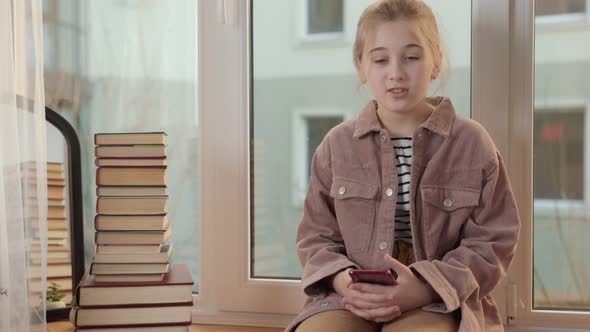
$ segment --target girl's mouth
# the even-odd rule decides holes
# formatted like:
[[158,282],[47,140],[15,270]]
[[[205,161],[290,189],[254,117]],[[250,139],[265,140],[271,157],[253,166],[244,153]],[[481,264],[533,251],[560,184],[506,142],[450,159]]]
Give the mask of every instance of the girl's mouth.
[[393,89],[389,89],[388,92],[389,93],[395,98],[401,98],[407,95],[408,91],[408,89],[404,88],[391,88]]

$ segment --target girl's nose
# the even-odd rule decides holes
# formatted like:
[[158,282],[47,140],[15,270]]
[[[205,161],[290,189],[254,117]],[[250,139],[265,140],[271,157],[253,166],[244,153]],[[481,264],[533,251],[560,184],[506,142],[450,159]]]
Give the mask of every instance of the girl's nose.
[[394,63],[390,66],[388,73],[388,79],[392,81],[401,81],[405,79],[405,74],[401,65],[402,64],[398,64]]

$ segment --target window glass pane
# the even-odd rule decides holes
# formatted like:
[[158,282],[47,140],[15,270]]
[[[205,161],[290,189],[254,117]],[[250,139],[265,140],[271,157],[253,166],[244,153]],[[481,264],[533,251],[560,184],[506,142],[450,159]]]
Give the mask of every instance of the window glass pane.
[[[588,101],[590,88],[587,83],[587,72],[590,67],[590,59],[584,51],[589,41],[588,35],[566,30],[554,31],[536,31],[535,42],[535,96],[533,158],[534,219],[533,232],[533,304],[536,309],[590,310],[590,264],[590,241],[586,238],[590,231],[589,215],[588,146]],[[537,0],[537,6],[549,2]],[[565,3],[568,1],[550,1],[554,3]]]
[[46,14],[52,18],[43,25],[51,37],[45,50],[53,60],[45,72],[46,103],[68,120],[77,131],[81,144],[83,185],[85,261],[87,267],[91,263],[94,252],[94,223],[96,199],[94,133],[163,131],[167,133],[167,163],[166,180],[169,197],[167,204],[169,221],[172,228],[172,241],[174,249],[172,263],[188,264],[195,281],[194,291],[198,291],[198,242],[198,165],[197,60],[197,1],[187,0],[155,1],[139,0],[106,0],[102,1],[82,0],[50,0]]
[[534,144],[543,148],[535,151],[534,160],[534,179],[535,187],[534,197],[540,199],[583,200],[584,156],[583,146],[584,120],[584,109],[572,110],[537,110],[534,117]]
[[323,139],[325,135],[330,129],[343,121],[343,117],[326,116],[324,117],[318,116],[316,117],[311,117],[307,119],[307,139],[307,155],[304,161],[304,165],[308,171],[307,176],[305,180],[306,184],[309,180],[309,170],[311,161],[314,153],[317,148]]
[[[306,15],[299,15],[294,11],[307,9],[305,0],[287,1],[265,0],[252,0],[252,95],[253,108],[251,112],[251,230],[252,248],[251,265],[252,276],[259,278],[300,278],[301,267],[296,254],[295,233],[302,213],[303,199],[308,179],[310,156],[329,129],[342,120],[354,117],[371,97],[367,88],[360,86],[352,62],[352,47],[355,31],[346,31],[345,44],[340,46],[316,44],[312,47],[302,49],[291,32],[306,23],[296,21]],[[439,89],[439,79],[431,84],[431,93],[450,96],[458,113],[469,117],[471,112],[471,0],[446,1],[428,0],[428,4],[432,7],[439,22],[445,47],[453,51],[449,53],[450,70],[447,85]],[[347,2],[344,22],[349,22],[354,27],[361,13],[372,1],[368,0]],[[332,3],[331,1],[319,0],[308,3]],[[330,18],[322,18],[331,24]]]
[[536,16],[556,15],[563,14],[581,13],[585,13],[586,9],[586,0],[536,0],[535,5],[535,10]]
[[308,9],[307,13],[308,17],[308,34],[320,33],[341,32],[343,28],[343,0],[304,0],[307,1]]

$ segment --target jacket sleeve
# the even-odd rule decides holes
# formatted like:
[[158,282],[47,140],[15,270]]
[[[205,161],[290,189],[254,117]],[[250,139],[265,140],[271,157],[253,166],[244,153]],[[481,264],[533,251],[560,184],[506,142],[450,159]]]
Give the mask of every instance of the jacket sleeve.
[[462,230],[460,246],[449,252],[440,260],[426,261],[419,261],[411,265],[411,269],[425,279],[439,295],[444,303],[436,303],[425,306],[424,310],[440,312],[452,312],[466,302],[479,301],[490,293],[505,275],[514,254],[520,230],[520,223],[517,209],[507,174],[501,156],[496,152],[496,158],[484,172],[485,177],[479,206],[475,208]]
[[309,296],[320,295],[328,290],[323,282],[325,278],[329,277],[341,270],[351,267],[356,267],[355,263],[348,259],[342,236],[335,215],[333,198],[329,194],[332,181],[332,174],[329,161],[329,148],[326,138],[316,151],[312,159],[310,174],[310,179],[305,199],[303,214],[297,233],[296,243],[298,256],[303,267],[302,284],[304,292]]

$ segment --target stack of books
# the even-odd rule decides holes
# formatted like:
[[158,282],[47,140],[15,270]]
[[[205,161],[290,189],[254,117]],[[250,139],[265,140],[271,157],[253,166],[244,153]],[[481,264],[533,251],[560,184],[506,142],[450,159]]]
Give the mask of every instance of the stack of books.
[[166,156],[165,152],[166,134],[162,132],[147,133],[130,133],[96,134],[95,141],[97,198],[95,224],[95,236],[96,250],[90,269],[86,273],[77,290],[77,304],[70,316],[77,329],[85,331],[187,331],[191,321],[192,297],[192,281],[188,268],[181,264],[170,264],[172,246],[169,241],[171,230],[167,217]]
[[160,282],[126,283],[105,283],[97,282],[95,276],[86,274],[79,285],[76,293],[77,305],[70,313],[70,318],[77,330],[88,332],[137,332],[141,331],[176,332],[188,332],[191,323],[192,297],[193,281],[186,265],[180,264],[172,264],[169,271]]
[[96,251],[90,273],[94,275],[97,282],[137,282],[160,281],[168,271],[172,246],[166,243],[171,234],[167,217],[166,162],[165,145],[167,136],[163,133],[120,133],[118,134],[96,134],[95,139],[97,197],[95,224],[95,235]]
[[[72,276],[71,257],[69,241],[69,227],[66,216],[65,197],[65,183],[64,168],[63,163],[47,162],[47,243],[48,247],[47,254],[47,287],[53,283],[57,284],[60,291],[64,296],[62,300],[66,305],[70,305],[72,300]],[[33,275],[37,275],[36,269],[41,268],[41,249],[39,225],[37,208],[32,208],[29,216],[33,218],[32,226],[35,231],[35,239],[31,243],[30,260],[32,264]],[[34,295],[41,296],[41,280],[34,278],[31,283],[31,289]],[[30,178],[35,178],[36,174],[31,174]],[[42,271],[38,271],[39,276]],[[29,170],[31,173],[35,170]]]

